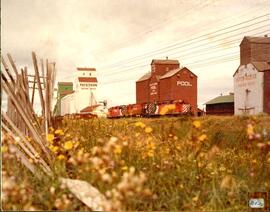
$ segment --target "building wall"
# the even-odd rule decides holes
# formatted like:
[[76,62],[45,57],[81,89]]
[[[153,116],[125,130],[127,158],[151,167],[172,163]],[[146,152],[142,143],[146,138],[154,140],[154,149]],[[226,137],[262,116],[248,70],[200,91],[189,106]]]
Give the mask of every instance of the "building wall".
[[89,106],[96,103],[91,102],[91,96],[92,96],[91,92],[92,92],[94,97],[96,96],[96,94],[95,90],[92,89],[79,86],[78,85],[78,89],[75,92],[76,96],[75,101],[76,109],[76,113],[78,113],[83,109],[88,106]]
[[81,70],[77,70],[75,75],[77,78],[80,77],[96,77],[96,70],[94,69],[90,69],[88,70],[84,70],[86,71]]
[[[136,103],[138,104],[142,103],[159,101],[174,100],[183,100],[186,102],[191,104],[194,111],[192,112],[197,112],[197,77],[193,74],[186,68],[183,70],[179,76],[174,75],[173,77],[158,80],[157,78],[165,74],[169,71],[179,68],[179,64],[156,64],[155,63],[151,64],[151,72],[152,76],[151,76],[150,80],[146,80],[138,82],[136,82]],[[191,78],[191,74],[193,75]]]
[[206,105],[206,114],[209,115],[233,115],[234,113],[234,103],[232,102],[228,103],[224,103],[214,104]]
[[71,114],[76,112],[75,109],[75,97],[74,93],[72,94],[70,94],[62,98],[61,103],[61,116],[65,115],[66,114]]
[[252,43],[251,46],[251,62],[256,62],[254,61],[262,62],[266,62],[270,61],[270,42],[269,44],[265,43],[261,44]]
[[67,95],[66,91],[73,91],[73,84],[71,83],[58,83],[57,95],[57,99],[55,107],[55,112],[54,110],[55,115],[61,115],[61,99],[65,96]]
[[139,104],[149,102],[149,80],[146,80],[142,81],[136,82],[136,103]]
[[159,101],[159,83],[156,77],[152,77],[149,82],[149,102],[152,102]]
[[161,91],[160,87],[159,82],[157,79],[157,77],[159,77],[167,73],[168,71],[173,70],[179,68],[179,64],[164,64],[154,63],[152,64],[151,65],[151,73],[152,75],[149,84],[149,101],[151,102],[160,101],[160,91]]
[[249,63],[257,61],[258,62],[265,62],[270,61],[270,44],[264,43],[263,44],[257,43],[251,43],[247,40],[244,40],[240,46],[240,65],[244,65]]
[[76,97],[76,112],[78,113],[83,109],[88,106],[91,105],[91,100],[90,102],[91,96],[91,91],[89,90],[82,90],[80,89],[77,94]]
[[250,43],[246,40],[245,42],[244,40],[242,44],[241,42],[240,49],[240,65],[244,65],[250,63],[251,61],[251,47]]
[[270,70],[265,72],[264,73],[264,84],[263,82],[264,89],[263,87],[264,91],[263,96],[264,96],[263,103],[263,109],[264,107],[263,111],[266,113],[270,114]]
[[155,75],[159,76],[163,75],[169,71],[172,70],[179,68],[179,64],[155,64],[155,63],[151,65],[151,72],[152,76],[156,76]]
[[192,105],[193,112],[196,113],[197,111],[197,77],[187,69],[186,68],[180,72],[180,75],[174,75],[172,78],[172,98],[175,99],[181,99],[186,102]]
[[[244,114],[244,110],[240,110],[242,109],[249,108],[253,108],[248,111],[247,114],[257,114],[261,112],[263,112],[263,72],[258,72],[255,67],[251,64],[246,64],[248,65],[244,65],[240,66],[234,76],[234,100],[235,102],[234,107],[234,111],[235,115],[239,115]],[[246,91],[246,90],[249,90],[248,95]]]
[[164,78],[166,79],[161,79],[159,85],[159,89],[160,93],[159,98],[160,101],[168,101],[173,100],[172,93],[171,88],[172,90],[172,82],[171,78]]
[[183,70],[169,78],[161,79],[160,82],[160,101],[171,100],[182,100],[192,105],[193,112],[197,112],[197,77],[191,72],[188,69],[184,68]]

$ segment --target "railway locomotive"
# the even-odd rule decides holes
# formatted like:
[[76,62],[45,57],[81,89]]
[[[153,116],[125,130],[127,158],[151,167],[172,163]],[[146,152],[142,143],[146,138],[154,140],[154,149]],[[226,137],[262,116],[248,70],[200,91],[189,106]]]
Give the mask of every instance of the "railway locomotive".
[[193,115],[192,108],[193,107],[189,104],[184,102],[180,100],[176,101],[156,102],[137,104],[122,105],[109,108],[107,117],[110,118],[133,117],[157,117],[163,115],[172,116],[189,115]]

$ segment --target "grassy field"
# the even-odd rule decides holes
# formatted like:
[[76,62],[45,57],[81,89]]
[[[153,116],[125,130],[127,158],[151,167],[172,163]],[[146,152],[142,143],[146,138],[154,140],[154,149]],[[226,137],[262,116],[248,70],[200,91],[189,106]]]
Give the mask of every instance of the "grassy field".
[[38,179],[16,161],[14,155],[7,147],[5,139],[2,145],[2,153],[3,165],[2,169],[3,185],[2,208],[12,210],[29,209],[42,210],[78,210],[85,211],[89,209],[72,195],[68,190],[59,183],[58,176],[62,176],[77,179],[85,180],[97,188],[106,196],[108,201],[104,204],[105,210],[141,210],[145,211],[158,210],[178,210],[198,210],[202,211],[219,210],[247,210],[248,192],[263,191],[270,191],[270,116],[253,116],[251,117],[212,117],[190,118],[186,117],[170,118],[140,119],[136,118],[111,120],[105,119],[78,120],[64,119],[60,129],[50,129],[50,134],[47,139],[49,147],[54,153],[56,157],[53,167],[55,178],[42,177]]

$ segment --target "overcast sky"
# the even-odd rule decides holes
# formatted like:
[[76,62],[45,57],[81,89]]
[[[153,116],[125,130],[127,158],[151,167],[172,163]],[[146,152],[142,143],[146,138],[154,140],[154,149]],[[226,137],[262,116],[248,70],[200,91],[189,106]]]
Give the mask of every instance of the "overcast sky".
[[95,67],[98,73],[99,89],[97,98],[100,100],[107,99],[111,105],[134,103],[136,99],[135,88],[135,81],[142,75],[150,70],[151,59],[162,58],[178,59],[181,65],[187,67],[198,76],[198,102],[200,107],[207,101],[221,93],[227,94],[233,90],[233,74],[239,65],[239,45],[244,35],[270,35],[270,0],[162,0],[33,0],[1,0],[2,15],[1,20],[1,38],[2,54],[11,53],[19,67],[24,66],[32,67],[31,56],[31,51],[35,51],[39,57],[56,62],[58,81],[72,81],[72,77],[77,67]]

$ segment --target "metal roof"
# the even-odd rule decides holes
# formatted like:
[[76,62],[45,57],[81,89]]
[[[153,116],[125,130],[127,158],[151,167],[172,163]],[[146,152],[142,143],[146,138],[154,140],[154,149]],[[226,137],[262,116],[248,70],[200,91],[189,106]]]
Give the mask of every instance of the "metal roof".
[[142,76],[139,80],[136,81],[138,82],[143,81],[149,79],[151,77],[151,73],[146,73],[146,74]]
[[187,68],[185,67],[181,68],[174,69],[169,71],[160,78],[161,79],[168,78],[173,76],[179,72],[185,69],[192,73],[193,75],[197,77],[196,75]]
[[74,90],[62,90],[64,91],[60,91],[60,95],[66,95],[71,94],[75,92]]
[[58,85],[73,85],[73,83],[71,82],[58,82]]
[[94,68],[86,68],[78,67],[77,70],[80,71],[96,71],[96,69]]
[[[270,62],[252,62],[248,64],[251,64],[255,67],[257,71],[262,72],[269,71],[270,69]],[[235,76],[241,66],[245,66],[244,65],[240,65],[237,69],[233,75],[233,77]]]
[[215,104],[226,103],[233,103],[234,101],[234,95],[226,95],[224,96],[219,96],[205,103],[207,105]]
[[97,105],[88,106],[84,108],[81,110],[80,109],[80,113],[84,113],[91,112],[97,107],[102,105],[100,104],[95,104]]
[[251,43],[259,43],[270,44],[270,37],[257,37],[245,36],[240,45],[245,41],[247,40],[248,41]]
[[161,79],[167,78],[172,76],[179,72],[179,71],[183,69],[181,68],[176,68],[178,69],[171,70],[169,71],[160,78]]
[[252,62],[252,63],[258,71],[263,72],[269,70],[270,70],[270,62]]
[[153,59],[151,63],[152,64],[179,64],[179,61],[178,60],[174,60],[164,59],[166,60],[162,59]]

